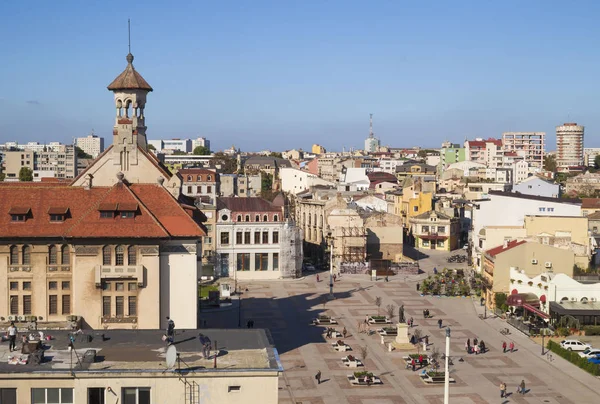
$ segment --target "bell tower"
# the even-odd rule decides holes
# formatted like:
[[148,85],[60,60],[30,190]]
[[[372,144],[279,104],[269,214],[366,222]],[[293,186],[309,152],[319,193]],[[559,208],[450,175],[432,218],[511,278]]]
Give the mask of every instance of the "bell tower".
[[131,165],[137,165],[138,158],[137,154],[138,146],[145,151],[147,146],[145,119],[145,107],[147,94],[154,90],[136,70],[133,65],[134,56],[131,54],[129,45],[129,52],[126,57],[127,65],[125,69],[107,88],[113,92],[116,111],[115,124],[113,131],[113,149],[115,165],[119,165],[122,172],[129,171]]

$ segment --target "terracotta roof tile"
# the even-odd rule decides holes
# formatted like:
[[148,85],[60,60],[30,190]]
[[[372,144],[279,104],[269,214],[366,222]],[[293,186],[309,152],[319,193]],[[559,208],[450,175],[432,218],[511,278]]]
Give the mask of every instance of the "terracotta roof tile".
[[257,197],[223,197],[217,199],[217,208],[218,210],[226,208],[234,212],[281,212],[281,208],[273,205],[272,203],[264,199]]
[[31,208],[30,207],[22,206],[12,206],[9,211],[8,213],[12,215],[24,215],[28,214],[31,210]]
[[582,198],[582,208],[596,208],[600,209],[600,198]]
[[69,210],[69,208],[67,207],[50,207],[47,213],[51,215],[66,215]]
[[122,90],[139,89],[149,91],[153,91],[152,87],[148,84],[144,78],[136,71],[132,63],[133,61],[133,55],[129,54],[128,53],[127,58],[128,64],[124,71],[118,76],[113,81],[107,88],[112,91]]
[[524,240],[519,241],[515,240],[513,240],[508,242],[506,247],[504,247],[504,245],[499,246],[486,251],[486,255],[487,254],[493,257],[497,256],[499,254],[509,250],[515,247],[523,244],[527,242]]

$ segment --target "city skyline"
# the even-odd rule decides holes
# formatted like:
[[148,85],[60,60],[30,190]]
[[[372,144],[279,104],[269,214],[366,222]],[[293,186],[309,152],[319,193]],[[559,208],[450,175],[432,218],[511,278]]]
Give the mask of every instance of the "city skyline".
[[[252,8],[208,4],[183,6],[172,12],[151,2],[132,16],[132,48],[136,68],[156,90],[148,98],[147,118],[148,138],[210,138],[216,151],[234,146],[250,151],[302,148],[307,151],[314,142],[334,150],[361,148],[369,132],[369,112],[374,114],[374,135],[391,147],[439,147],[444,139],[461,144],[465,138],[501,138],[503,131],[546,131],[548,152],[556,149],[555,127],[571,121],[586,126],[585,147],[599,147],[600,141],[594,134],[600,122],[594,113],[593,94],[598,91],[595,75],[600,59],[591,52],[595,30],[592,23],[599,6],[589,1],[565,8],[545,2],[524,6],[515,4],[490,5],[468,2],[428,9],[424,6],[387,4],[365,9],[360,3],[305,3],[302,8],[270,2],[253,3]],[[52,7],[40,3],[39,8],[10,3],[2,6],[3,14],[10,16],[0,30],[6,38],[20,38],[4,46],[3,52],[9,63],[0,66],[0,144],[9,141],[69,142],[74,137],[86,136],[92,128],[110,144],[114,112],[106,85],[124,68],[127,49],[127,16],[115,18],[113,4],[70,7],[67,3]],[[578,24],[556,34],[553,19],[577,18]]]

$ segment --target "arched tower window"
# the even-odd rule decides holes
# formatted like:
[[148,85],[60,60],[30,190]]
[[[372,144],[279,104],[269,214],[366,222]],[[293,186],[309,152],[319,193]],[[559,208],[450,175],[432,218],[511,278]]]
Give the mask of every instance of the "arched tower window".
[[123,246],[119,245],[115,248],[115,264],[116,266],[120,266],[124,265],[124,250]]
[[111,248],[108,246],[104,246],[103,249],[103,265],[104,265],[108,266],[112,264],[112,257]]
[[275,222],[279,221],[278,220],[278,215],[274,215],[273,220]]
[[255,218],[255,222],[260,222],[260,215],[256,215]]
[[250,222],[250,217],[251,216],[247,215],[246,214],[245,219],[246,222]]
[[18,247],[16,246],[11,246],[10,249],[10,264],[13,265],[17,265],[19,264],[19,260]]
[[263,217],[263,222],[267,222],[268,221],[268,217],[269,216],[265,215]]
[[137,250],[135,246],[129,246],[128,249],[128,265],[137,265]]
[[50,247],[49,245],[49,252],[48,261],[49,265],[56,265],[57,263],[57,249],[55,245],[51,245]]
[[23,246],[22,253],[22,264],[25,265],[30,265],[31,261],[30,253],[31,251],[31,247],[29,246]]
[[241,215],[237,215],[237,221],[240,222],[242,221],[242,216]]
[[70,263],[70,249],[68,245],[63,245],[61,249],[61,264],[64,265],[69,265]]

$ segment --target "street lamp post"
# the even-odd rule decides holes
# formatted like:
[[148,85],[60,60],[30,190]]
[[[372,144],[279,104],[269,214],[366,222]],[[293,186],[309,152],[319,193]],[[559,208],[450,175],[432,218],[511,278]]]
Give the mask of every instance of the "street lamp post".
[[329,299],[334,299],[333,286],[333,237],[330,237],[330,272],[329,287],[330,285]]
[[450,344],[450,334],[451,332],[449,326],[446,330],[446,339],[445,362],[445,375],[444,398],[444,404],[449,404],[449,366]]

